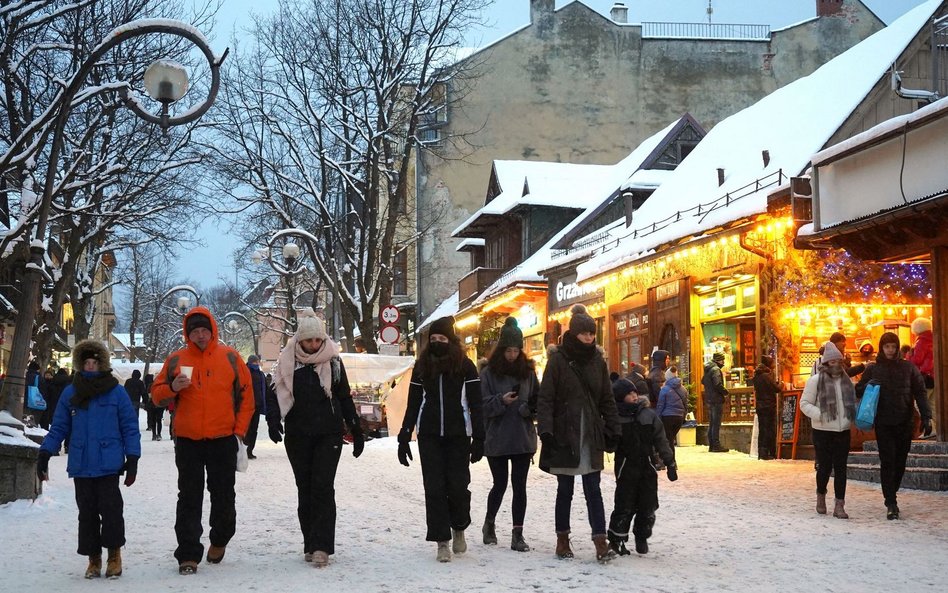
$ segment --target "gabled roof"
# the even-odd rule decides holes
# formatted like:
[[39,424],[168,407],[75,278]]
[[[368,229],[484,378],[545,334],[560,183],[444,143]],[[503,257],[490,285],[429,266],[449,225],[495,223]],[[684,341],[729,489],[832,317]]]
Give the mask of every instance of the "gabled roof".
[[[649,254],[662,246],[706,233],[725,225],[767,212],[767,194],[790,177],[805,170],[812,155],[820,151],[866,98],[941,6],[942,0],[930,0],[907,13],[887,27],[825,64],[813,73],[775,91],[755,104],[720,122],[681,164],[675,172],[640,208],[631,227],[614,229],[603,251],[578,267],[578,280],[584,280]],[[717,168],[724,169],[724,183],[718,186]],[[762,150],[769,150],[770,162],[764,166]]]
[[[131,341],[131,335],[128,333],[119,333],[113,332],[111,335],[120,345],[126,349],[128,349]],[[139,348],[144,346],[144,334],[136,333],[135,336],[135,347]]]

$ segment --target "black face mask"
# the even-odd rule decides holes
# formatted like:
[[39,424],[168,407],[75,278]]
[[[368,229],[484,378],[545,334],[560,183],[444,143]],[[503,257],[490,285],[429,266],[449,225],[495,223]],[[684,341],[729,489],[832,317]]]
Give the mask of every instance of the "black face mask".
[[429,349],[430,353],[434,356],[440,357],[448,354],[449,348],[449,344],[444,342],[429,342]]

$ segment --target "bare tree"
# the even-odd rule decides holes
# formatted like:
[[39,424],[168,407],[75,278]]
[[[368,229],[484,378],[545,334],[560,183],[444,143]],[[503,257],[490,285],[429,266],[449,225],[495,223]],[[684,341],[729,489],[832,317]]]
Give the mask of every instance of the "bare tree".
[[[256,21],[251,47],[239,49],[226,74],[216,126],[224,141],[209,143],[220,188],[261,222],[246,238],[259,244],[274,231],[291,228],[306,230],[311,236],[309,248],[315,274],[335,296],[350,345],[356,326],[363,337],[375,335],[375,309],[391,299],[395,255],[417,240],[418,231],[408,188],[412,151],[428,149],[416,132],[448,107],[446,87],[466,78],[471,61],[445,66],[489,0],[311,0],[302,4],[282,0],[276,15]],[[374,340],[365,340],[372,351]]]

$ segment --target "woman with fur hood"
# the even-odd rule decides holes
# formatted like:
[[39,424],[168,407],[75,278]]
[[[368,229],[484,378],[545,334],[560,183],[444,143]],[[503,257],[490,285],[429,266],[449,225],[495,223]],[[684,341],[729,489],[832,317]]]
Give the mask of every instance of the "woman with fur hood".
[[600,475],[603,468],[603,451],[614,451],[621,431],[608,370],[601,351],[596,344],[596,324],[583,305],[575,305],[571,310],[569,329],[562,335],[562,346],[551,350],[542,380],[537,410],[537,426],[541,441],[540,469],[557,476],[558,481],[555,508],[555,522],[557,538],[556,555],[560,558],[572,558],[573,553],[570,547],[570,510],[576,476],[581,476],[597,560],[605,563],[616,556],[607,543],[605,515],[600,486]]
[[64,389],[54,413],[50,429],[41,446],[37,463],[37,474],[40,481],[49,480],[48,467],[50,456],[58,452],[63,441],[69,438],[67,472],[74,481],[75,497],[79,511],[78,552],[90,560],[84,576],[88,579],[101,577],[103,547],[108,549],[106,576],[115,579],[122,574],[121,548],[126,544],[122,497],[119,487],[119,475],[125,473],[126,488],[136,481],[138,461],[141,455],[141,437],[137,416],[128,395],[111,371],[109,351],[104,344],[95,340],[82,340],[73,348],[73,367],[76,371],[72,383]]
[[358,458],[364,449],[364,438],[351,394],[345,368],[339,355],[339,346],[327,336],[323,322],[310,309],[299,312],[296,334],[287,340],[273,371],[274,389],[268,392],[267,419],[270,439],[277,443],[285,439],[285,449],[294,474],[298,493],[298,517],[304,541],[304,560],[319,568],[329,565],[329,556],[334,554],[336,511],[334,483],[342,448],[344,431],[347,426],[353,437],[353,456]]
[[497,544],[494,522],[507,488],[508,478],[512,483],[512,530],[511,549],[523,552],[530,550],[523,537],[523,527],[527,501],[526,487],[528,471],[537,448],[537,436],[534,424],[539,388],[534,362],[523,353],[523,335],[514,317],[508,317],[500,332],[500,338],[480,376],[486,429],[484,452],[491,470],[493,484],[488,496],[486,516],[482,530],[484,544]]
[[868,366],[854,390],[860,398],[871,381],[880,385],[879,396],[874,427],[879,451],[881,485],[888,520],[900,519],[900,512],[897,502],[897,495],[904,473],[914,431],[914,402],[920,411],[924,435],[932,432],[931,416],[923,376],[915,365],[899,357],[900,343],[898,336],[892,332],[885,332],[880,339],[876,362]]

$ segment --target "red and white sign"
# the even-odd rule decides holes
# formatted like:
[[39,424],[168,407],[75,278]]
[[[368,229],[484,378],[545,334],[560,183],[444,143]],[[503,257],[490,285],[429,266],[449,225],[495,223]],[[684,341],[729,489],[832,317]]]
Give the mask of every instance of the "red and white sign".
[[398,344],[400,337],[400,332],[398,327],[389,325],[381,328],[379,335],[382,341],[387,344]]
[[381,310],[380,315],[381,320],[385,323],[390,324],[396,324],[400,317],[399,311],[396,306],[392,305],[387,305]]

